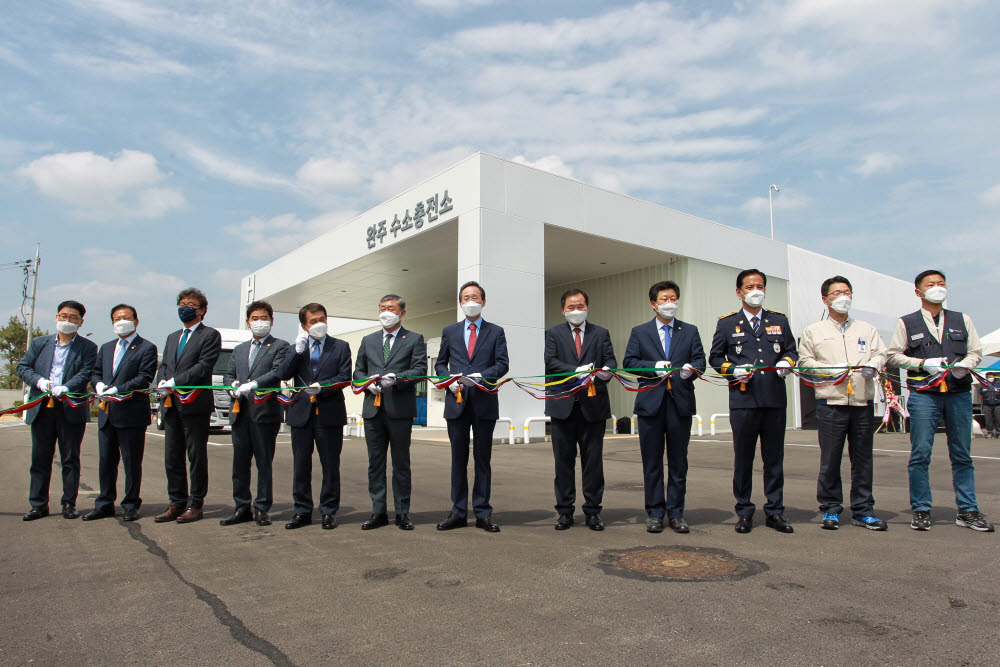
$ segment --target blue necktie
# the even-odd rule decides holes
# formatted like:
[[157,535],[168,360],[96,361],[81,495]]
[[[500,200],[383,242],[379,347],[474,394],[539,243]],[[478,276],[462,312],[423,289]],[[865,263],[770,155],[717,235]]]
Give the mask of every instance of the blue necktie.
[[669,360],[670,349],[671,343],[671,332],[672,328],[668,325],[661,325],[664,332],[664,352],[665,358]]
[[126,339],[121,339],[120,343],[121,349],[117,359],[113,366],[113,375],[117,374],[117,371],[125,355],[127,348],[128,343]]
[[318,372],[320,360],[320,341],[313,341],[311,353],[311,367],[312,377],[315,378]]
[[179,359],[182,353],[188,339],[190,333],[190,329],[185,329],[179,342],[177,351],[176,358]]

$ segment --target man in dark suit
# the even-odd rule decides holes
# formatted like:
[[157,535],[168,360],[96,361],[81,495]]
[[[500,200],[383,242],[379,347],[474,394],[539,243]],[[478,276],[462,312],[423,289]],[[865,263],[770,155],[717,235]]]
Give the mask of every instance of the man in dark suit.
[[[78,493],[80,470],[80,449],[86,426],[90,419],[90,410],[88,405],[73,406],[63,400],[49,400],[26,411],[25,422],[31,426],[32,446],[31,479],[29,493],[30,511],[22,517],[26,522],[48,516],[49,487],[55,448],[58,442],[63,481],[62,512],[63,518],[74,519],[80,515],[75,508]],[[68,393],[85,394],[96,359],[97,345],[76,333],[83,322],[85,307],[77,301],[63,301],[57,308],[56,328],[59,333],[35,338],[17,367],[18,377],[30,387],[29,402],[48,392],[56,399]]]
[[508,372],[509,364],[505,334],[501,327],[484,321],[480,314],[485,303],[485,291],[476,281],[469,281],[459,289],[459,303],[467,318],[444,328],[435,373],[439,376],[453,374],[462,375],[461,379],[449,385],[445,400],[444,416],[447,421],[452,453],[451,495],[453,506],[447,518],[436,526],[439,531],[467,526],[469,435],[471,427],[473,434],[474,480],[472,494],[476,526],[490,533],[500,532],[500,527],[492,520],[492,508],[489,502],[491,489],[491,457],[493,432],[499,415],[498,395],[483,391],[475,386],[485,379],[497,381]]
[[[279,368],[288,354],[289,346],[287,342],[273,337],[270,333],[273,319],[273,307],[266,301],[254,301],[246,307],[246,323],[254,338],[236,346],[230,358],[227,371],[224,375],[223,384],[234,386],[234,404],[229,416],[232,432],[233,454],[233,494],[235,509],[232,515],[219,521],[220,525],[227,526],[254,520],[261,526],[270,525],[269,511],[273,502],[272,467],[277,435],[282,421],[282,406],[273,395],[261,403],[255,403],[253,391],[258,388],[274,388],[280,384]],[[251,458],[255,461],[258,475],[257,496],[252,500],[250,484],[251,475]]]
[[612,417],[606,382],[612,377],[609,370],[617,364],[608,330],[588,321],[589,297],[583,290],[570,289],[561,296],[561,308],[567,322],[548,329],[545,334],[544,361],[547,376],[600,369],[591,380],[596,395],[589,396],[589,387],[563,398],[553,398],[566,391],[573,381],[551,387],[547,391],[549,398],[545,403],[545,413],[551,417],[551,429],[555,468],[554,486],[558,518],[555,530],[565,530],[574,524],[575,482],[575,460],[579,445],[586,524],[592,530],[599,531],[605,529],[600,514],[604,489],[602,452],[606,420]]
[[413,530],[413,521],[409,518],[411,487],[410,456],[411,429],[416,413],[416,382],[410,378],[425,376],[427,371],[427,354],[423,336],[403,328],[401,320],[405,315],[405,301],[395,294],[383,296],[379,305],[382,330],[363,337],[354,368],[354,381],[378,377],[366,390],[362,414],[369,457],[369,491],[372,501],[372,514],[361,526],[366,530],[388,525],[386,477],[387,451],[392,450],[392,481],[396,526],[403,530]]
[[[122,503],[124,521],[138,520],[141,502],[140,493],[145,432],[151,420],[150,401],[148,393],[137,391],[149,389],[157,370],[157,348],[153,343],[140,337],[136,330],[139,321],[134,307],[120,303],[111,309],[111,318],[117,338],[101,346],[91,379],[99,400],[98,421],[100,494],[96,500],[94,509],[82,517],[86,521],[114,516],[114,505],[117,495],[117,481],[119,460],[124,464],[125,488]],[[112,400],[104,396],[120,396],[122,400]]]
[[327,386],[351,380],[351,354],[349,345],[344,341],[327,335],[327,315],[325,307],[318,303],[309,303],[299,310],[301,329],[294,343],[294,351],[289,352],[278,373],[284,381],[294,377],[295,387],[308,387],[296,393],[287,411],[286,420],[292,430],[294,515],[284,528],[295,529],[310,524],[313,510],[312,483],[312,457],[314,446],[319,455],[322,468],[322,483],[319,506],[323,530],[336,528],[336,516],[340,503],[340,458],[343,442],[343,427],[347,422],[343,389]]
[[[786,418],[786,391],[784,379],[798,359],[795,340],[785,314],[761,308],[766,289],[766,277],[759,269],[747,269],[739,273],[736,281],[737,295],[742,302],[742,308],[719,319],[710,351],[710,365],[731,381],[737,381],[729,387],[730,421],[733,431],[735,460],[733,486],[738,518],[735,531],[742,534],[752,531],[755,506],[751,501],[753,465],[758,439],[760,439],[764,480],[766,525],[782,533],[793,533],[793,527],[783,516],[783,454]],[[753,368],[774,367],[776,371],[753,370]]]
[[[169,390],[175,387],[212,385],[213,368],[221,352],[221,337],[218,331],[203,324],[203,320],[207,311],[207,298],[199,289],[188,288],[181,291],[177,296],[178,316],[185,327],[168,335],[157,377],[159,381],[157,386],[165,403],[171,403],[164,411],[165,431],[164,454],[169,504],[165,511],[153,519],[157,522],[176,521],[181,524],[200,520],[203,516],[203,505],[208,485],[207,445],[211,415],[214,409],[214,399],[212,390],[203,390],[191,401],[185,404],[175,395],[170,395]],[[190,465],[190,494],[185,464],[185,457]]]
[[[669,280],[656,283],[650,287],[648,297],[656,318],[632,329],[623,362],[625,368],[663,369],[654,371],[638,371],[640,387],[653,387],[636,395],[634,410],[638,418],[640,448],[643,467],[648,532],[659,533],[664,529],[663,518],[667,517],[671,529],[678,533],[689,533],[689,526],[683,515],[688,463],[687,455],[693,416],[696,412],[693,374],[705,372],[706,360],[697,326],[675,319],[680,293],[679,285]],[[664,497],[663,465],[664,449],[667,457],[668,479],[666,493]]]

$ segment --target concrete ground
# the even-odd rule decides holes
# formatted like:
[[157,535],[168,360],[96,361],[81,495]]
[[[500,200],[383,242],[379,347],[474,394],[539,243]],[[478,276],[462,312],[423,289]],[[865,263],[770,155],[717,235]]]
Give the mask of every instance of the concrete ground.
[[[686,515],[693,526],[690,535],[645,532],[638,440],[630,436],[608,437],[605,450],[607,531],[595,534],[579,524],[567,532],[553,531],[552,458],[548,443],[494,447],[493,505],[503,532],[494,536],[471,527],[444,533],[433,528],[449,511],[449,448],[445,442],[413,442],[413,533],[387,527],[363,533],[359,526],[369,513],[364,440],[348,438],[343,449],[341,526],[330,532],[315,525],[291,532],[281,526],[290,515],[291,461],[288,435],[282,435],[275,461],[275,525],[218,526],[231,509],[229,436],[212,436],[206,520],[190,525],[153,523],[166,500],[161,434],[150,429],[145,456],[142,520],[128,525],[115,518],[85,523],[55,516],[24,524],[31,436],[25,426],[0,427],[0,535],[0,664],[483,664],[536,665],[617,664],[995,664],[1000,662],[1000,595],[997,536],[956,527],[946,448],[940,438],[932,466],[936,524],[929,534],[909,530],[906,436],[876,436],[876,496],[878,513],[891,524],[888,534],[845,525],[837,532],[820,530],[814,497],[818,455],[814,432],[788,432],[785,471],[786,516],[795,524],[795,535],[781,535],[760,525],[748,536],[733,532],[729,436],[695,438],[691,446]],[[679,546],[716,548],[757,564],[761,572],[743,579],[700,583],[638,579],[613,564],[620,549]],[[1000,517],[1000,442],[978,439],[974,443],[980,506]],[[84,441],[79,509],[90,509],[97,492],[96,427],[90,425]],[[53,475],[52,510],[57,510],[61,484],[57,468]],[[755,479],[755,500],[763,504],[759,471]],[[319,462],[315,462],[314,490],[319,488]]]

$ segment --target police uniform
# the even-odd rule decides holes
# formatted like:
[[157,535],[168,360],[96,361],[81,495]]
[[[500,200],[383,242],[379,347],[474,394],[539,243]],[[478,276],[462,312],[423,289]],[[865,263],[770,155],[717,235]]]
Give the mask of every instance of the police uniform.
[[993,378],[993,386],[983,385],[981,387],[982,410],[985,421],[985,431],[986,437],[1000,437],[1000,382]]
[[[753,465],[758,437],[761,443],[765,495],[767,499],[764,509],[768,515],[781,515],[783,511],[783,453],[787,403],[785,381],[774,372],[756,371],[746,383],[736,383],[730,386],[730,420],[734,437],[734,474],[733,487],[737,514],[742,517],[752,517],[756,507],[751,501]],[[755,331],[751,320],[742,309],[719,318],[711,349],[709,363],[717,371],[731,381],[736,366],[773,367],[782,359],[794,366],[798,358],[795,341],[785,314],[761,308],[757,315],[759,327]]]

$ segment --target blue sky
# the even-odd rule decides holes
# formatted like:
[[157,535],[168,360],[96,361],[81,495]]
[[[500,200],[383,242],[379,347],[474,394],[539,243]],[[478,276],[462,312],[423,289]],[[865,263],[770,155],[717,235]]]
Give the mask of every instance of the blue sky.
[[[78,298],[92,311],[84,328],[100,340],[112,337],[106,309],[122,299],[140,308],[141,331],[157,343],[178,326],[173,298],[181,286],[197,284],[209,294],[209,324],[235,326],[239,277],[475,151],[489,152],[743,229],[768,235],[767,188],[776,182],[775,221],[777,238],[905,279],[931,265],[948,273],[951,307],[971,313],[981,334],[1000,327],[992,244],[1000,232],[1000,144],[996,127],[1000,105],[1000,7],[996,3],[922,0],[792,0],[785,2],[511,2],[431,0],[372,2],[99,2],[14,3],[0,26],[0,231],[6,240],[0,264],[28,258],[43,243],[38,319],[45,326],[59,299]],[[0,271],[0,314],[19,311],[21,282],[17,271]]]

